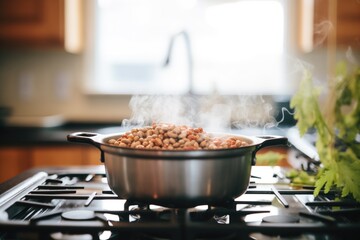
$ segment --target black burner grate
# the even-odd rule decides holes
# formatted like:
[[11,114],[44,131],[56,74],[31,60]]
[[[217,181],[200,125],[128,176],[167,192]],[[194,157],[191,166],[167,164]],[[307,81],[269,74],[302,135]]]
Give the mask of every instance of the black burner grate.
[[[39,239],[58,238],[65,238],[69,235],[82,236],[86,235],[92,239],[104,238],[105,233],[109,234],[108,239],[270,239],[275,236],[279,239],[335,239],[360,233],[360,205],[350,199],[338,201],[335,190],[327,194],[322,193],[316,199],[312,194],[313,189],[293,189],[287,185],[257,184],[256,178],[244,195],[234,201],[226,202],[217,206],[211,206],[207,205],[184,209],[176,209],[119,199],[108,187],[104,173],[93,173],[89,172],[81,173],[76,173],[36,174],[16,187],[16,191],[8,191],[0,197],[0,239],[11,239],[22,238],[28,234],[36,235]],[[81,212],[87,214],[85,219],[81,219]]]

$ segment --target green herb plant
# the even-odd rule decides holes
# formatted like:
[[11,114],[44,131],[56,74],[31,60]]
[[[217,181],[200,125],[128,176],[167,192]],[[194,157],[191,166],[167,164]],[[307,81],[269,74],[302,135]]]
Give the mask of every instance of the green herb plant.
[[316,197],[322,189],[327,193],[334,188],[341,190],[341,196],[344,197],[351,195],[360,203],[360,146],[358,138],[360,131],[360,67],[354,67],[350,68],[345,62],[338,62],[336,69],[335,78],[328,82],[328,90],[326,100],[321,103],[320,98],[321,88],[314,85],[311,73],[306,70],[297,92],[291,100],[290,106],[295,109],[295,117],[300,134],[303,135],[311,129],[315,129],[317,134],[316,147],[320,158],[321,164],[316,178],[314,194]]

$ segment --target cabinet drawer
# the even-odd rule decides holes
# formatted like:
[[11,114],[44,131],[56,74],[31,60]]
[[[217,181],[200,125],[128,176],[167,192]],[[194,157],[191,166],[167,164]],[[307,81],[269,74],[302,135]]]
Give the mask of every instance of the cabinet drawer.
[[9,147],[5,148],[0,148],[0,182],[2,182],[8,179],[17,175],[23,171],[27,170],[31,165],[31,150],[27,148],[13,147]]
[[42,166],[61,166],[82,165],[83,163],[83,149],[78,147],[67,147],[59,146],[49,147],[45,146],[43,147],[34,147],[31,153],[32,159],[32,165],[37,167]]

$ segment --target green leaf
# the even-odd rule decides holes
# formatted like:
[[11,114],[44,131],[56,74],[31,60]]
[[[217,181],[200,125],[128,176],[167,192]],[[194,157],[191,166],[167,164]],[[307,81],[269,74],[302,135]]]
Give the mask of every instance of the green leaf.
[[341,152],[339,155],[338,167],[339,171],[339,178],[337,183],[338,185],[343,187],[342,192],[342,196],[346,196],[351,193],[356,200],[360,202],[360,162],[356,155],[352,150],[353,149],[348,148],[345,152]]
[[317,121],[324,121],[322,120],[318,120],[323,118],[318,105],[318,98],[320,94],[320,88],[316,88],[313,86],[312,77],[310,73],[307,70],[304,74],[304,77],[300,84],[299,90],[292,98],[290,103],[290,107],[295,109],[294,117],[297,121],[297,126],[299,129],[301,135],[305,134],[308,130],[315,125]]
[[345,61],[341,61],[337,63],[336,68],[336,76],[346,76],[347,74],[347,65]]
[[[322,164],[318,173],[314,193],[317,196],[322,188],[326,193],[334,187],[340,188],[343,197],[350,194],[360,203],[360,145],[356,138],[360,131],[360,67],[356,67],[350,71],[346,62],[340,62],[336,67],[336,79],[334,84],[329,84],[328,99],[329,102],[322,103],[321,106],[331,106],[323,113],[319,103],[320,89],[314,86],[310,72],[305,72],[298,91],[291,100],[290,106],[296,110],[294,116],[297,121],[297,126],[301,135],[305,134],[310,128],[316,129],[317,133],[316,147]],[[295,178],[302,181],[300,174]]]
[[326,184],[327,180],[327,171],[325,172],[323,172],[318,179],[315,184],[315,186],[314,195],[317,196],[320,192],[324,185]]

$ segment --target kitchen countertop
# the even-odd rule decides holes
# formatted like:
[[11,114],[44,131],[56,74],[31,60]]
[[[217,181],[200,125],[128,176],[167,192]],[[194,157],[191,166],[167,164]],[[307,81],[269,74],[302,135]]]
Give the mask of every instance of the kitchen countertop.
[[74,132],[84,132],[107,133],[105,129],[111,129],[121,131],[120,124],[112,123],[78,123],[70,122],[57,127],[18,127],[0,126],[0,147],[5,146],[21,146],[44,145],[61,145],[74,144],[67,141],[67,135]]

